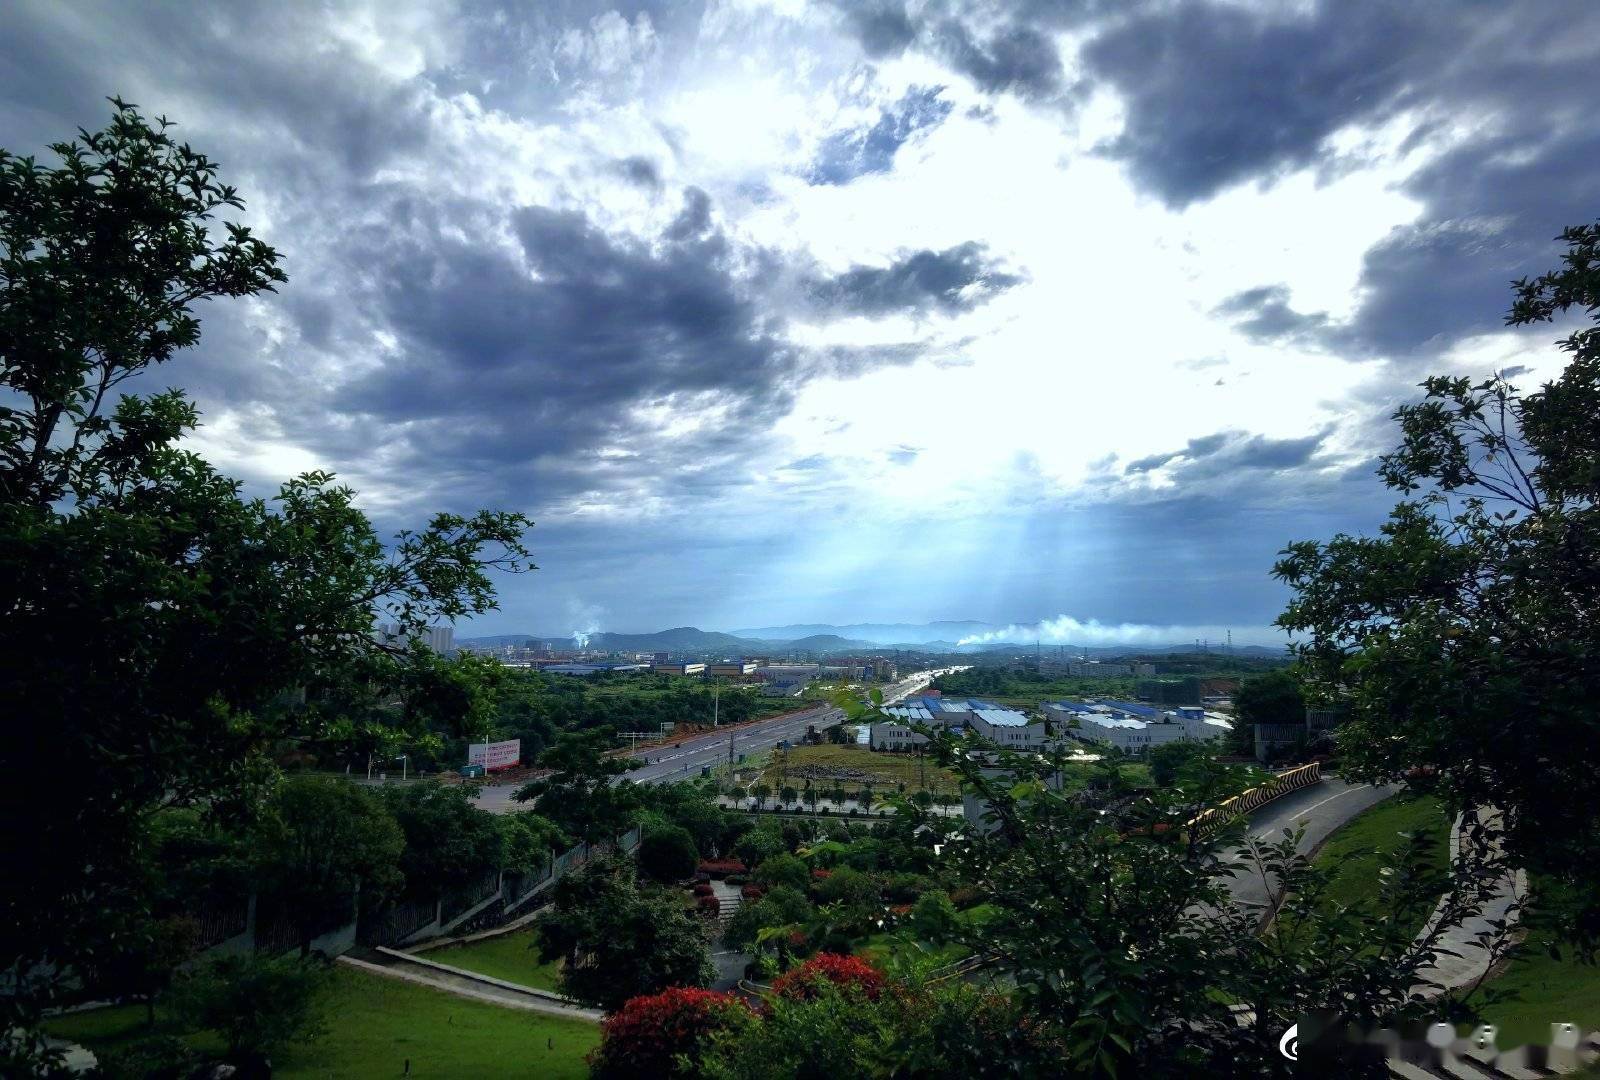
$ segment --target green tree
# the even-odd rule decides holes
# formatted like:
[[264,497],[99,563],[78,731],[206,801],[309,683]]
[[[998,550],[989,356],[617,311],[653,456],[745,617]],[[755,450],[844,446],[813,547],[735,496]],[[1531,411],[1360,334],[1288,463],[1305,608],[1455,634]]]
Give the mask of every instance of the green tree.
[[170,995],[171,1010],[187,1030],[215,1032],[224,1041],[230,1061],[247,1057],[261,1058],[288,1044],[314,1040],[325,1032],[319,1003],[329,978],[329,969],[321,961],[248,955],[229,955],[210,959],[176,984]]
[[465,787],[429,783],[383,789],[383,803],[402,833],[405,846],[398,862],[409,893],[425,897],[475,881],[487,871],[500,869],[506,863],[506,831],[496,816],[475,806],[471,792]]
[[805,862],[793,855],[787,854],[778,854],[767,859],[755,869],[754,876],[757,883],[767,887],[785,886],[798,890],[804,890],[810,882],[810,871]]
[[193,920],[178,915],[150,921],[139,928],[137,933],[120,942],[109,963],[97,973],[100,990],[145,1003],[147,1027],[155,1025],[155,1001],[172,983],[181,967],[191,961],[196,953],[199,928]]
[[626,773],[643,765],[634,759],[607,755],[609,737],[603,732],[571,732],[562,734],[554,745],[542,753],[537,761],[542,767],[555,770],[553,774],[525,785],[515,796],[518,801],[528,802],[570,836],[586,843],[610,842],[633,826],[644,803],[637,787],[625,779]]
[[671,824],[650,825],[644,829],[637,857],[640,872],[650,879],[665,884],[682,881],[693,875],[700,859],[693,837],[685,828]]
[[504,867],[508,872],[525,873],[537,871],[549,864],[554,849],[570,847],[570,841],[551,821],[536,813],[524,811],[494,815],[503,833],[504,851]]
[[[947,839],[940,865],[952,884],[985,897],[987,917],[946,922],[946,936],[988,960],[997,977],[1014,985],[1014,1001],[1034,1031],[1062,1049],[1058,1072],[1068,1075],[1167,1077],[1270,1075],[1283,1066],[1276,1039],[1299,1017],[1319,1009],[1386,1024],[1417,1015],[1425,1004],[1413,988],[1422,966],[1437,953],[1438,936],[1414,943],[1414,914],[1430,909],[1446,883],[1425,871],[1431,859],[1423,848],[1407,849],[1386,879],[1391,885],[1373,909],[1317,922],[1321,879],[1296,850],[1294,838],[1247,848],[1247,867],[1263,876],[1286,930],[1257,939],[1258,913],[1234,905],[1226,884],[1239,869],[1221,855],[1244,838],[1239,822],[1208,838],[1183,827],[1198,811],[1237,790],[1228,770],[1187,770],[1171,787],[1142,792],[1061,790],[1051,781],[1062,761],[1003,752],[992,762],[975,762],[948,733],[933,732],[932,751],[987,808],[985,826]],[[1469,889],[1458,898],[1439,926],[1455,926],[1482,894]],[[1248,1003],[1254,1011],[1255,1025],[1242,1029],[1227,1003]]]
[[632,866],[625,860],[611,857],[595,860],[576,873],[567,875],[553,887],[551,911],[538,922],[538,943],[542,963],[565,958],[560,987],[570,997],[609,1011],[617,1010],[629,998],[656,993],[671,986],[706,987],[715,977],[704,924],[683,905],[681,894],[637,886]]
[[1280,669],[1243,679],[1234,698],[1235,711],[1243,729],[1256,724],[1292,724],[1304,722],[1306,704],[1300,682],[1290,671]]
[[[286,280],[275,251],[236,222],[216,219],[243,207],[237,192],[219,182],[216,164],[118,100],[109,127],[52,147],[54,166],[0,150],[0,612],[0,697],[21,710],[0,749],[0,766],[10,779],[0,794],[0,859],[29,870],[0,887],[0,969],[22,973],[21,992],[0,998],[0,1030],[32,1026],[35,1006],[53,990],[44,972],[91,969],[149,910],[141,866],[148,858],[148,817],[157,807],[194,804],[220,816],[245,816],[271,774],[263,752],[281,740],[318,735],[306,712],[283,704],[285,692],[304,688],[312,701],[333,686],[380,688],[397,683],[414,657],[380,652],[370,633],[375,612],[411,630],[493,608],[488,569],[527,569],[526,519],[516,514],[442,515],[386,545],[330,474],[312,472],[287,482],[272,500],[250,499],[181,442],[199,416],[179,389],[139,397],[138,377],[199,340],[202,301],[268,292]],[[44,761],[71,762],[73,796],[60,798],[60,773],[38,767]]]
[[1422,401],[1397,410],[1401,445],[1382,459],[1379,476],[1402,497],[1377,536],[1291,544],[1274,570],[1295,592],[1278,624],[1300,636],[1299,665],[1315,698],[1349,710],[1338,744],[1345,770],[1361,780],[1417,779],[1436,788],[1451,808],[1499,807],[1510,856],[1579,900],[1564,927],[1590,945],[1600,938],[1600,779],[1585,748],[1599,740],[1600,577],[1594,555],[1600,548],[1600,224],[1566,229],[1563,266],[1537,279],[1518,281],[1508,324],[1542,324],[1573,310],[1586,314],[1582,325],[1558,344],[1570,357],[1559,377],[1526,395],[1505,379],[1428,378]]
[[757,809],[764,809],[767,799],[771,797],[772,793],[771,787],[763,782],[758,782],[751,787],[750,792],[755,799]]
[[1207,752],[1201,744],[1180,741],[1167,743],[1153,748],[1148,752],[1147,760],[1152,780],[1159,786],[1164,787],[1172,785],[1184,767],[1197,758],[1205,756]]
[[397,890],[404,878],[399,868],[405,844],[404,835],[380,798],[366,789],[337,779],[298,778],[284,782],[256,830],[257,880],[271,907],[290,918],[296,927],[302,956],[309,953],[312,938],[354,917],[358,889],[367,904]]
[[734,850],[738,858],[748,867],[758,867],[775,856],[787,852],[780,832],[771,827],[772,822],[768,821],[744,834],[735,845]]

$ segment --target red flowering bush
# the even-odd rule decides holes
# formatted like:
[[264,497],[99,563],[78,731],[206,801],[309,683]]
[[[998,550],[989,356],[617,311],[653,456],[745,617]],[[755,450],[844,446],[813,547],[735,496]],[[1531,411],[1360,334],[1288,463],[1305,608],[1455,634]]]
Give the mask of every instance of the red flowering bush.
[[764,895],[765,891],[761,886],[754,884],[744,884],[741,889],[741,894],[744,899],[759,899]]
[[[632,998],[601,1024],[602,1043],[590,1056],[591,1076],[605,1080],[642,1080],[646,1078],[695,1076],[698,1070],[692,1063],[714,1033],[753,1021],[753,1014],[742,1001],[728,994],[699,989],[671,988],[657,994]],[[677,1055],[688,1055],[692,1062],[687,1070],[677,1067]]]
[[885,985],[885,979],[882,973],[859,957],[823,952],[812,957],[799,967],[779,977],[773,984],[773,991],[777,996],[793,1000],[810,1000],[826,985],[857,989],[870,999],[876,1000]]
[[714,895],[714,890],[710,883],[696,883],[692,890],[695,896],[702,897]]
[[737,859],[717,859],[715,860],[702,860],[699,865],[700,872],[706,873],[714,877],[724,877],[730,874],[748,874],[748,868],[743,862]]
[[832,871],[828,869],[819,868],[811,870],[811,874],[813,880],[820,881],[828,879],[832,875]]
[[714,916],[720,914],[721,906],[720,900],[714,896],[701,896],[698,900],[698,907],[702,914],[706,914]]

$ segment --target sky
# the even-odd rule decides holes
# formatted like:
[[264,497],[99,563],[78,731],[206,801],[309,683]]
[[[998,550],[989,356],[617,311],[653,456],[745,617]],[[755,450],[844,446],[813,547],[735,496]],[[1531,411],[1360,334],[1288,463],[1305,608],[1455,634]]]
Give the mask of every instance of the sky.
[[1559,327],[1504,328],[1510,280],[1555,266],[1559,230],[1600,215],[1600,7],[1589,0],[1520,2],[983,0],[585,4],[365,0],[206,5],[11,1],[0,38],[0,146],[25,154],[108,120],[113,93],[174,121],[247,200],[241,219],[279,250],[290,281],[274,295],[207,304],[201,344],[145,378],[144,392],[181,385],[203,410],[194,447],[257,493],[310,468],[333,470],[385,533],[480,507],[527,512],[538,571],[498,580],[502,607],[457,634],[972,619],[1091,641],[1214,638],[1267,643],[1287,596],[1269,570],[1288,541],[1375,531],[1394,500],[1373,469],[1397,438],[1390,416],[1427,374],[1508,374],[1530,391],[1560,372]]

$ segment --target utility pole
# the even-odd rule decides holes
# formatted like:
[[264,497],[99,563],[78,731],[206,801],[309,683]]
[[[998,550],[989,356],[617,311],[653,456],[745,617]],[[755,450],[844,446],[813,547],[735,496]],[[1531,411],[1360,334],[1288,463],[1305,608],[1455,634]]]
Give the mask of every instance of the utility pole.
[[714,707],[713,726],[715,730],[719,725],[719,702],[720,682],[713,681],[714,703]]

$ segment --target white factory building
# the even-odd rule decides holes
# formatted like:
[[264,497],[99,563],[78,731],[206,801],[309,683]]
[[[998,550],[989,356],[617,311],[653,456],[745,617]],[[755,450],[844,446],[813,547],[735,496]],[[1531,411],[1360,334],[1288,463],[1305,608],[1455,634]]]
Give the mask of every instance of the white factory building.
[[912,725],[965,730],[1007,749],[1022,750],[1037,749],[1045,743],[1045,725],[1043,720],[1033,720],[1021,713],[982,701],[927,697],[916,697],[880,710],[891,720],[871,725],[869,741],[873,749],[902,750],[925,744],[927,738],[912,729]]
[[1086,742],[1105,743],[1128,753],[1144,753],[1154,747],[1177,741],[1207,741],[1231,730],[1231,724],[1223,717],[1205,713],[1203,709],[1188,706],[1165,712],[1151,706],[1118,701],[1103,700],[1090,702],[1066,701],[1047,703],[1044,710],[1062,733]]

